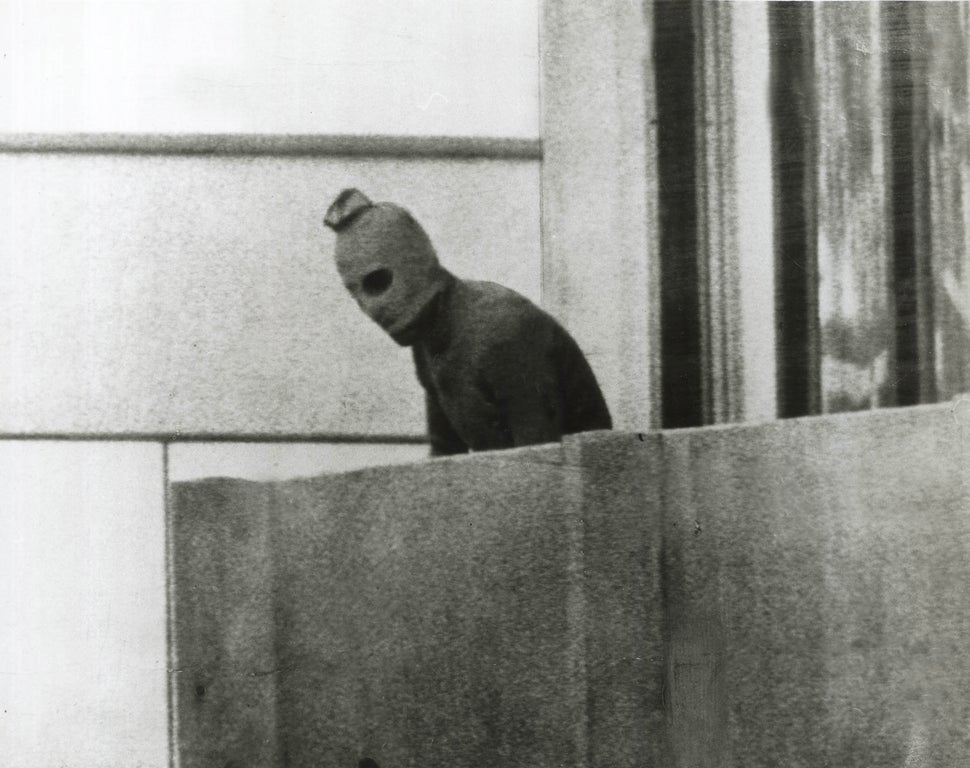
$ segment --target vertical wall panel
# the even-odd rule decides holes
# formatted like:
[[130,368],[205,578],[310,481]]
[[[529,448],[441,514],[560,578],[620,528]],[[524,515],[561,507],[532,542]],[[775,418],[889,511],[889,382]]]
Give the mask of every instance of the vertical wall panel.
[[970,748],[970,705],[963,693],[970,681],[970,666],[965,639],[970,631],[970,601],[965,587],[970,576],[970,411],[962,404],[794,420],[746,427],[671,432],[664,437],[664,509],[665,595],[671,640],[668,667],[675,753],[683,766],[960,765]]
[[44,766],[120,768],[133,765],[162,768],[168,765],[165,538],[162,450],[158,444],[0,441],[0,764],[8,768],[34,768]]
[[656,132],[654,105],[652,3],[610,2],[596,5],[580,0],[544,0],[542,4],[541,52],[543,160],[542,165],[542,195],[543,305],[566,324],[588,356],[619,428],[640,429],[659,424],[659,354],[656,322],[660,314],[657,275]]
[[772,182],[771,136],[771,117],[769,109],[769,92],[770,60],[767,10],[764,3],[734,3],[732,7],[734,83],[737,88],[733,145],[735,152],[737,222],[736,227],[739,282],[739,307],[743,355],[744,419],[751,421],[762,421],[775,418],[777,413],[773,247]]
[[[236,481],[173,487],[170,506],[173,574],[171,611],[174,666],[171,673],[175,743],[173,747],[178,766],[219,765],[271,766],[281,764],[277,694],[280,671],[275,647],[274,610],[274,563],[270,540],[270,485]],[[183,516],[190,509],[195,517],[189,524]],[[185,626],[194,627],[191,635],[182,631]]]

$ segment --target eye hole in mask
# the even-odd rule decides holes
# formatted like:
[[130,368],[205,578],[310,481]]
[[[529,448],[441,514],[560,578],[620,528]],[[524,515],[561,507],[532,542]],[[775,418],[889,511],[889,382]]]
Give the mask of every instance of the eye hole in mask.
[[390,287],[393,281],[393,274],[390,269],[382,268],[369,273],[363,279],[361,283],[362,291],[369,296],[377,296],[387,291]]

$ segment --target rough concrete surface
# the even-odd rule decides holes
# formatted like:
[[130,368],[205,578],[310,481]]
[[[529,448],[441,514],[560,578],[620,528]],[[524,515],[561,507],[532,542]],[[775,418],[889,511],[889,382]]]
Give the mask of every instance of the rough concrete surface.
[[967,408],[949,405],[743,426],[653,433],[595,433],[544,446],[277,483],[218,480],[173,485],[176,752],[184,765],[351,765],[364,754],[387,766],[581,765],[586,766],[950,766],[966,764],[970,749],[970,640],[970,512]]
[[[659,623],[649,612],[659,606],[656,561],[660,549],[639,524],[642,499],[623,490],[639,486],[636,457],[615,444],[589,458],[577,443],[564,458],[561,446],[546,446],[271,484],[222,479],[173,485],[177,745],[181,765],[353,765],[362,754],[388,765],[567,765],[603,760],[635,766],[649,748],[649,714],[660,724]],[[610,474],[598,459],[613,454],[622,458],[608,484],[586,483],[587,463],[604,479]],[[586,493],[599,501],[602,512],[582,510]]]

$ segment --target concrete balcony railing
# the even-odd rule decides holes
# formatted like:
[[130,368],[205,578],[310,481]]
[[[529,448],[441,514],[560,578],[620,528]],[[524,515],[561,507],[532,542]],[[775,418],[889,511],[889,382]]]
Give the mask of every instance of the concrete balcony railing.
[[172,485],[174,751],[179,765],[352,766],[365,754],[385,766],[850,766],[957,765],[970,753],[970,589],[970,402],[754,425],[657,433],[599,433],[569,438],[562,444],[274,483],[219,479]]

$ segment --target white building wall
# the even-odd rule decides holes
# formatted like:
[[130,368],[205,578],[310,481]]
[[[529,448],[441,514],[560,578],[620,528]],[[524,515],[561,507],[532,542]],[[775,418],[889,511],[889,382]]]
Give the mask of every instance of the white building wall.
[[162,448],[158,444],[0,441],[0,763],[7,768],[71,766],[164,768],[168,763],[165,521]]
[[535,160],[353,159],[282,157],[198,157],[78,154],[11,154],[0,157],[0,176],[10,195],[0,209],[0,260],[6,273],[0,283],[0,432],[202,432],[423,434],[423,402],[408,351],[398,347],[361,313],[347,295],[332,264],[333,234],[321,223],[326,208],[343,186],[358,186],[374,199],[396,201],[409,208],[428,230],[444,264],[461,276],[495,280],[539,300],[539,168]]

